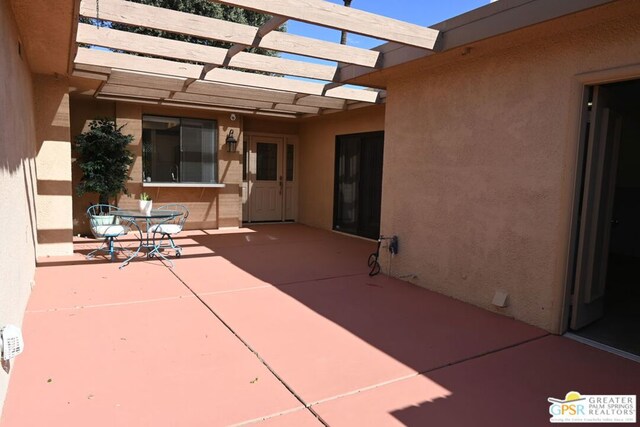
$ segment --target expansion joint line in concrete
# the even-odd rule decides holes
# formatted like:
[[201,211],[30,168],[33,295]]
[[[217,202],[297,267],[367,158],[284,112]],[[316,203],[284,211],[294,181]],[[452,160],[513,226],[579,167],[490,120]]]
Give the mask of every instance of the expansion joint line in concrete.
[[356,277],[365,275],[367,273],[355,273],[353,274],[346,274],[335,276],[324,277],[297,281],[279,283],[277,284],[273,284],[274,287],[277,288],[294,285],[301,284],[311,283],[323,281],[327,281],[341,278]]
[[360,393],[370,391],[385,386],[401,382],[431,373],[435,371],[460,364],[465,362],[492,354],[538,340],[550,335],[551,334],[547,334],[503,347],[456,361],[443,365],[410,374],[405,376],[374,384],[358,389],[325,398],[313,402],[309,405],[314,406],[339,399],[355,395]]
[[204,307],[214,315],[246,348],[254,354],[257,358],[291,394],[321,423],[326,427],[329,426],[320,416],[316,411],[312,409],[310,404],[308,404],[294,391],[292,387],[287,384],[280,376],[260,355],[257,351],[252,348],[250,344],[246,341],[226,322],[222,318],[212,307],[208,304],[180,277],[170,268],[171,273],[202,303]]
[[552,334],[549,333],[545,333],[545,334],[522,341],[515,343],[502,347],[464,358],[439,366],[423,371],[419,372],[418,375],[423,375],[429,373],[442,369],[464,363],[472,360],[477,359],[493,354],[510,349],[526,344],[542,339]]

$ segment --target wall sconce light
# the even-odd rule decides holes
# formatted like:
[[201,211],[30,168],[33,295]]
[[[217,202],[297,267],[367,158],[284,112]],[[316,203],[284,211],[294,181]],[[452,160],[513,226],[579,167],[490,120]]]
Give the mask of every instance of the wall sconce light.
[[231,129],[228,134],[226,138],[227,150],[229,152],[236,152],[237,142],[236,138],[234,136],[234,131],[235,130]]

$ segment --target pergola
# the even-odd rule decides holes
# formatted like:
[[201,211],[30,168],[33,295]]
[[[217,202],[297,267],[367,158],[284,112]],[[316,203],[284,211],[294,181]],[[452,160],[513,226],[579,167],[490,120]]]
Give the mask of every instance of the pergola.
[[[73,64],[73,75],[103,81],[95,93],[96,98],[134,102],[293,118],[347,110],[384,102],[386,92],[378,88],[353,87],[347,84],[352,76],[383,69],[429,53],[434,50],[439,32],[435,30],[319,0],[210,0],[251,10],[272,16],[263,26],[257,27],[120,0],[82,0],[79,16],[229,43],[231,47],[226,49],[78,23],[76,39],[77,44],[102,47],[110,50],[78,47]],[[305,37],[275,30],[290,19],[371,37],[389,42],[373,49],[367,49]],[[247,52],[249,46],[325,60],[321,64],[302,60],[273,57]],[[394,52],[410,46],[413,55],[394,56]],[[251,73],[246,71],[260,71],[268,74]]]

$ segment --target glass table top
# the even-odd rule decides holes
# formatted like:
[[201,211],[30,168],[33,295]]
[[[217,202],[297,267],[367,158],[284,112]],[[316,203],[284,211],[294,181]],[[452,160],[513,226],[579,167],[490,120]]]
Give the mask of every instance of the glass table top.
[[182,214],[182,211],[170,210],[152,210],[149,214],[142,212],[134,210],[117,210],[110,213],[110,214],[115,216],[129,218],[170,218],[178,216]]

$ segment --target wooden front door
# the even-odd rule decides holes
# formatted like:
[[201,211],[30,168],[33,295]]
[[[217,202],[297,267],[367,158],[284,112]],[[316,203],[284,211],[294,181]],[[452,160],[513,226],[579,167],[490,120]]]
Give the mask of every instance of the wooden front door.
[[297,212],[297,152],[296,154],[297,144],[294,138],[290,138],[267,136],[251,136],[247,158],[248,165],[247,182],[248,194],[245,221],[252,222],[263,222],[295,220]]

